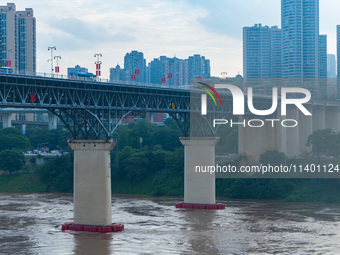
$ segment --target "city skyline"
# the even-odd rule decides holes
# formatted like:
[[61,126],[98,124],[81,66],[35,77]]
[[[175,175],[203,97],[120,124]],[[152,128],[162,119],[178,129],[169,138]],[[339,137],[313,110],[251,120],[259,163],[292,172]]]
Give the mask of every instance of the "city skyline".
[[[96,1],[57,1],[43,2],[39,0],[34,0],[29,3],[21,0],[15,2],[17,9],[33,8],[37,22],[37,72],[50,72],[50,65],[46,62],[50,55],[46,47],[57,46],[56,54],[63,56],[60,62],[61,73],[66,73],[66,68],[79,64],[88,68],[90,72],[95,72],[93,53],[103,53],[102,78],[109,78],[109,68],[114,67],[119,63],[122,67],[124,54],[133,50],[142,51],[147,61],[162,55],[181,58],[196,54],[204,55],[211,60],[211,75],[216,76],[221,76],[221,72],[227,71],[229,76],[235,76],[239,72],[243,75],[242,60],[242,27],[257,23],[265,25],[280,25],[280,0],[274,1],[265,0],[255,1],[249,0],[236,3],[216,1],[175,1],[147,1],[143,2],[131,1],[127,3]],[[336,54],[336,26],[340,21],[335,12],[337,5],[329,0],[322,0],[320,4],[320,34],[328,34],[328,54]]]

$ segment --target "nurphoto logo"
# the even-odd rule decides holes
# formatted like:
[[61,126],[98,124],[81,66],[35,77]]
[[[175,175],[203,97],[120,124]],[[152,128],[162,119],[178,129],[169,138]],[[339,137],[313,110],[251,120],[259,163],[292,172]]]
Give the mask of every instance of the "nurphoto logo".
[[[214,93],[218,99],[222,107],[223,105],[222,98],[215,89],[226,89],[230,91],[233,99],[233,115],[238,116],[245,116],[245,96],[242,90],[238,86],[227,84],[217,84],[213,87],[207,84],[199,82],[207,88],[202,88],[200,89],[207,93],[201,95],[201,115],[205,116],[208,113],[207,108],[207,94],[211,97],[216,107],[217,105],[216,100],[212,93]],[[313,116],[304,105],[310,101],[311,97],[310,91],[304,88],[291,87],[281,88],[281,116],[287,116],[287,105],[294,105],[306,116]],[[283,127],[295,127],[298,125],[298,121],[293,119],[286,119],[282,120],[278,119],[251,119],[247,121],[245,119],[241,122],[233,122],[233,120],[219,119],[213,119],[213,126],[230,124],[231,126],[236,125],[241,125],[246,126],[246,124],[251,127],[260,127],[264,126],[265,122],[269,122],[273,128],[276,122],[280,122]],[[277,87],[272,87],[272,104],[270,108],[266,110],[255,109],[253,101],[254,96],[253,92],[253,88],[249,87],[247,89],[247,105],[251,114],[258,116],[267,116],[272,114],[277,110],[279,102],[278,91]],[[304,97],[298,98],[288,98],[287,94],[298,93],[304,95]]]

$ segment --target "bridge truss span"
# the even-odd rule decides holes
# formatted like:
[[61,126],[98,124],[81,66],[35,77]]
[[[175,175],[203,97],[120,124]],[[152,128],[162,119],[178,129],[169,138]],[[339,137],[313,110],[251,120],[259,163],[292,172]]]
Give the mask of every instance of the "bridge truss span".
[[34,76],[36,77],[12,75],[0,75],[0,107],[27,108],[39,108],[46,109],[59,117],[72,134],[74,139],[107,139],[111,137],[117,126],[125,116],[131,113],[145,116],[146,112],[154,112],[167,113],[174,118],[180,125],[184,134],[188,132],[188,125],[184,125],[182,120],[188,119],[190,107],[190,94],[189,90],[142,86],[104,83],[96,82],[67,80]]

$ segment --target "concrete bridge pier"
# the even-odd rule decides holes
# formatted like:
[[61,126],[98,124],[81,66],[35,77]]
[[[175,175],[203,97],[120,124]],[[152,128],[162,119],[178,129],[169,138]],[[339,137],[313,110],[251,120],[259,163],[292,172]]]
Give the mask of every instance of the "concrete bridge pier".
[[[264,118],[258,118],[252,122],[250,118],[245,118],[241,117],[239,123],[245,121],[246,126],[239,125],[238,128],[239,150],[239,155],[245,156],[245,160],[247,164],[256,164],[259,162],[261,154],[262,154],[269,150],[276,150],[278,141],[277,136],[278,134],[277,127],[273,127],[269,122],[266,122]],[[261,126],[261,121],[263,121],[263,126]],[[247,124],[253,125],[252,127]]]
[[2,116],[3,128],[8,128],[12,127],[12,120],[11,122],[12,113],[2,113]]
[[48,113],[48,124],[49,130],[53,130],[57,129],[57,116],[51,113]]
[[314,132],[317,130],[321,130],[325,129],[325,110],[324,106],[319,106],[317,105],[312,108],[312,110],[313,132]]
[[215,146],[220,139],[217,137],[183,137],[179,139],[184,146],[184,202],[176,203],[176,208],[214,209],[225,209],[225,204],[216,204],[215,193],[215,173],[211,173],[207,170],[209,166],[215,166]]
[[340,120],[340,111],[339,113],[338,107],[327,107],[325,113],[325,128],[329,128],[333,130],[335,132],[339,132]]
[[[309,136],[313,133],[313,117],[304,115],[300,110],[299,113],[299,117],[298,115],[299,121],[298,127],[299,131],[299,154],[302,155],[306,154],[310,152],[311,152],[311,146],[307,147],[307,144]],[[312,107],[307,105],[308,106],[305,106],[309,112],[312,112]]]
[[[288,104],[287,111],[287,119],[291,119],[297,121],[297,126],[295,127],[286,127],[287,137],[287,151],[286,155],[289,157],[295,157],[299,156],[299,128],[298,124],[299,120],[299,108],[298,110],[295,106],[289,105]],[[289,123],[290,126],[293,123]]]
[[111,171],[110,152],[116,144],[113,140],[69,140],[69,144],[72,150],[74,150],[74,223],[65,223],[63,226],[63,230],[70,230],[94,232],[103,232],[101,233],[122,231],[124,226],[120,224],[112,224],[111,207]]

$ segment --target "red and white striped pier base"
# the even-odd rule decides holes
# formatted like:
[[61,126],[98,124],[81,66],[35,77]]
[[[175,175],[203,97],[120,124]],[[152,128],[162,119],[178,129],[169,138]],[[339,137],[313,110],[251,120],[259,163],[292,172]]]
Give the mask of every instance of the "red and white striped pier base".
[[217,210],[221,210],[225,209],[225,204],[221,203],[211,204],[205,204],[189,203],[179,202],[175,204],[176,208],[181,208],[196,209],[200,209]]
[[92,232],[106,233],[113,232],[120,232],[124,230],[124,225],[122,224],[114,223],[110,225],[102,226],[104,225],[95,226],[97,225],[87,225],[75,224],[72,222],[67,222],[62,225],[62,231],[69,230],[75,231]]

